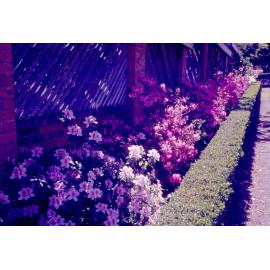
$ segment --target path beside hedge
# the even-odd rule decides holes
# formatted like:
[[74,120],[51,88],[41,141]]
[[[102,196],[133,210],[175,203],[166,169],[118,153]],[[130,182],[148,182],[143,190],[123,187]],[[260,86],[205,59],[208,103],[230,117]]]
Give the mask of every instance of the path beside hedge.
[[270,88],[263,88],[261,93],[260,106],[259,118],[256,137],[253,166],[252,169],[252,184],[250,187],[251,202],[247,224],[248,225],[270,225],[270,159]]

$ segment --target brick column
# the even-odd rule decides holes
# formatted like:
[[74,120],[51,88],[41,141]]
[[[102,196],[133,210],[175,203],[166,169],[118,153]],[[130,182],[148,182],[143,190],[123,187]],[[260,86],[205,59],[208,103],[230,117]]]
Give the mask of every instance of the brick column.
[[209,45],[207,44],[203,44],[202,56],[202,60],[201,64],[202,62],[201,71],[202,77],[202,81],[205,81],[207,78],[208,61],[209,49]]
[[186,76],[187,65],[188,49],[188,48],[182,45],[181,50],[181,56],[179,68],[179,80],[178,78],[179,83],[188,83],[187,74]]
[[[139,79],[140,77],[145,76],[145,60],[146,46],[148,45],[141,43],[135,43],[133,44],[129,44],[128,51],[128,86],[129,90],[135,85],[139,85]],[[140,123],[143,119],[144,117],[143,108],[143,104],[132,99],[132,113],[131,115],[133,123],[136,124]]]
[[17,149],[16,123],[15,108],[15,92],[13,86],[13,76],[12,55],[11,44],[0,44],[0,181],[1,179],[1,174],[3,171],[3,165],[7,160],[8,157],[16,157]]

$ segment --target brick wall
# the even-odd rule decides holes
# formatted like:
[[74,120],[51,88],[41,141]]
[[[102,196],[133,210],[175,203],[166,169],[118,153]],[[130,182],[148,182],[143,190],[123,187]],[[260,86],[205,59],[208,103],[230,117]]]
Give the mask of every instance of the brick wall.
[[0,178],[3,171],[3,164],[7,159],[7,157],[16,157],[17,143],[16,128],[15,105],[15,95],[13,85],[13,76],[12,57],[11,44],[0,44]]
[[[140,85],[139,81],[138,80],[140,77],[145,76],[145,70],[146,44],[142,43],[136,43],[134,44],[129,44],[128,53],[128,87],[129,89],[136,84],[136,85]],[[132,111],[131,109],[133,123],[136,124],[142,121],[144,117],[143,111],[143,107],[141,103],[136,101],[137,100],[131,100]]]

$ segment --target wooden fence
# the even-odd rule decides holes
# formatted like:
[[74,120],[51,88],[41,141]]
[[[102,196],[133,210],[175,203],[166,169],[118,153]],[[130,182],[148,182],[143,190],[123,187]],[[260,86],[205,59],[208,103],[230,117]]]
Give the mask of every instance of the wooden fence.
[[68,107],[79,113],[83,114],[91,110],[128,115],[135,124],[141,120],[143,108],[138,103],[129,101],[128,94],[131,87],[139,82],[139,78],[143,76],[153,77],[160,83],[165,83],[171,87],[182,86],[189,86],[197,82],[202,82],[213,75],[218,69],[227,72],[239,63],[239,57],[236,47],[232,44],[193,44],[189,43],[169,44],[143,44],[136,44],[0,44],[0,164],[7,160],[7,156],[16,157],[17,145],[41,144],[47,147],[57,147],[67,142],[65,135],[59,124],[54,121],[55,115],[61,110]]

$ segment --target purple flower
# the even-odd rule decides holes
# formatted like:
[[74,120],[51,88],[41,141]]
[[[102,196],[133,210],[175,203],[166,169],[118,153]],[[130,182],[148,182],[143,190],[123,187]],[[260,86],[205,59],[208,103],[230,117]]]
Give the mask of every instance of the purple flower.
[[43,148],[39,146],[34,147],[31,151],[32,151],[32,157],[36,157],[39,158],[43,153]]
[[71,200],[78,201],[78,197],[80,193],[73,187],[71,188],[67,191],[67,200]]
[[35,196],[34,192],[33,194],[33,189],[29,187],[26,187],[24,188],[20,191],[18,193],[19,195],[18,200],[26,200],[30,199],[30,198]]
[[51,218],[47,221],[47,224],[50,226],[63,226],[65,225],[65,221],[64,218],[63,218],[59,215],[56,216]]
[[117,226],[119,221],[118,218],[113,217],[109,216],[108,216],[106,221],[104,223],[105,226]]
[[99,212],[106,213],[107,209],[107,204],[103,203],[99,203],[101,202],[97,203],[95,206],[96,208],[96,212]]
[[0,191],[0,203],[5,204],[11,203],[10,202],[10,200],[8,195],[4,194],[4,192],[2,191]]
[[27,176],[26,174],[26,170],[25,166],[21,164],[22,165],[19,165],[15,167],[14,168],[11,176],[10,179],[20,179]]
[[133,145],[128,147],[129,154],[128,158],[136,160],[140,160],[143,156],[145,153],[143,146],[139,145]]

